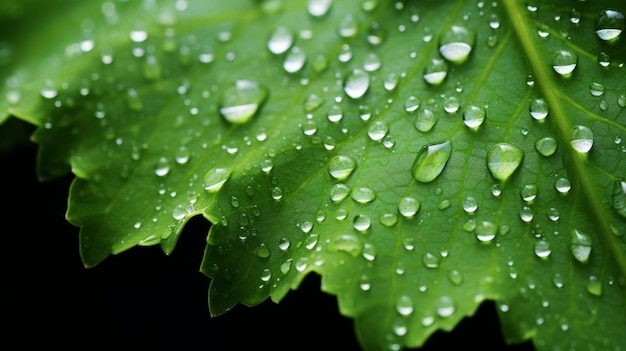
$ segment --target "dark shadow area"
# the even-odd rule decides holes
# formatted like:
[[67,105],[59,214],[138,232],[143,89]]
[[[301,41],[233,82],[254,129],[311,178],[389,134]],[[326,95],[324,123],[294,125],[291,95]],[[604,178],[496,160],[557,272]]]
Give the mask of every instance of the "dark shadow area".
[[[173,254],[167,257],[159,247],[140,247],[109,258],[94,268],[85,269],[80,260],[78,249],[78,229],[64,220],[71,176],[47,183],[38,183],[35,171],[36,145],[29,145],[0,155],[1,182],[4,186],[2,226],[3,246],[3,296],[0,314],[4,327],[3,343],[25,349],[34,346],[92,349],[115,347],[144,350],[226,350],[269,349],[277,350],[316,349],[359,350],[351,320],[339,314],[335,297],[320,291],[320,278],[316,275],[307,276],[298,290],[290,292],[279,305],[269,301],[252,308],[238,306],[222,316],[211,318],[208,311],[207,292],[210,280],[199,272],[208,225],[203,219],[196,218],[189,222]],[[474,317],[464,319],[452,333],[438,332],[432,336],[422,350],[456,349],[460,343],[470,349],[509,350],[532,350],[530,343],[508,346],[504,345],[493,304],[483,304]]]

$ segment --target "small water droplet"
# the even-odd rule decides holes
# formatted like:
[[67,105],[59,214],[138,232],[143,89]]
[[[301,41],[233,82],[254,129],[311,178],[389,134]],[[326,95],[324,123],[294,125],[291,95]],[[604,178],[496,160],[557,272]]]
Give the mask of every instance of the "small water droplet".
[[400,81],[400,78],[396,73],[392,72],[386,76],[383,82],[383,86],[385,90],[390,92],[394,91],[397,87]]
[[532,184],[528,184],[524,186],[520,192],[520,194],[522,198],[525,202],[531,202],[536,198],[538,189],[536,185]]
[[317,244],[319,240],[319,234],[313,233],[311,234],[310,234],[305,238],[304,243],[305,247],[309,250],[312,250]]
[[536,120],[544,120],[548,115],[549,110],[547,102],[544,99],[540,98],[536,98],[538,99],[533,99],[530,103],[530,115]]
[[587,283],[586,287],[588,292],[593,295],[596,296],[601,296],[602,294],[602,284],[600,280],[595,275],[591,275]]
[[285,251],[289,248],[291,243],[288,238],[284,237],[280,239],[279,244],[279,248],[281,251]]
[[342,120],[343,116],[343,110],[341,106],[336,104],[331,106],[327,112],[327,119],[331,122],[336,123]]
[[289,51],[284,60],[283,65],[284,70],[288,73],[296,73],[300,71],[304,66],[307,60],[307,56],[305,52],[300,48],[294,45]]
[[155,167],[154,172],[157,176],[162,177],[166,175],[170,172],[170,163],[167,158],[163,157],[160,157]]
[[534,214],[531,208],[527,206],[523,206],[520,210],[519,212],[519,216],[522,221],[527,223],[532,221],[534,217]]
[[427,252],[422,256],[422,261],[425,267],[430,268],[438,268],[440,263],[440,258],[437,256],[429,252]]
[[340,252],[344,252],[354,257],[360,255],[363,249],[363,244],[359,238],[353,235],[349,234],[343,234],[335,237],[329,242],[327,247],[329,251]]
[[365,71],[360,69],[356,69],[348,74],[344,82],[344,91],[350,98],[354,99],[358,99],[365,95],[369,87],[370,81],[369,74]]
[[421,206],[420,201],[412,197],[404,197],[399,201],[398,206],[398,210],[401,215],[407,218],[413,217],[419,210]]
[[467,60],[471,52],[475,39],[475,35],[474,31],[462,26],[455,25],[445,32],[443,34],[440,38],[439,51],[445,59],[456,64],[461,64]]
[[228,122],[235,124],[242,124],[247,122],[254,116],[268,96],[268,92],[265,87],[251,80],[237,80],[234,84],[225,90],[221,96],[219,104],[220,105],[219,112]]
[[596,26],[596,33],[599,38],[604,41],[613,42],[617,40],[621,34],[624,29],[625,25],[625,19],[624,15],[620,12],[612,9],[608,9],[601,12],[601,13],[597,19]]
[[550,220],[554,222],[558,221],[560,218],[560,214],[557,208],[552,207],[547,210],[547,215]]
[[495,237],[498,229],[496,225],[492,222],[488,221],[480,221],[476,223],[476,227],[474,231],[476,237],[479,241],[487,243],[492,241]]
[[400,296],[396,304],[396,310],[400,315],[404,316],[408,316],[412,314],[414,310],[414,304],[412,300],[409,296],[405,295],[401,295],[403,296]]
[[447,296],[443,296],[439,297],[437,301],[435,303],[435,310],[437,315],[444,318],[448,317],[454,314],[455,310],[455,306],[454,301],[451,297]]
[[405,101],[404,105],[405,111],[410,113],[416,111],[419,107],[421,102],[420,99],[415,96],[409,96]]
[[380,223],[387,227],[391,227],[395,225],[398,221],[398,217],[396,214],[392,213],[383,213],[385,214],[381,215],[379,219]]
[[577,64],[577,56],[573,53],[569,51],[565,50],[559,50],[555,55],[552,60],[552,66],[555,72],[561,76],[565,77],[569,77],[575,69]]
[[477,199],[471,196],[469,196],[464,199],[462,206],[463,206],[463,210],[467,213],[474,213],[478,208],[478,204]]
[[572,128],[571,133],[571,144],[575,151],[579,153],[584,154],[588,153],[591,149],[593,145],[593,133],[589,127],[578,125]]
[[316,94],[312,94],[308,95],[304,102],[303,106],[305,111],[307,112],[311,112],[315,110],[321,106],[324,102],[323,98]]
[[373,72],[379,69],[382,65],[381,59],[380,58],[377,54],[373,53],[369,53],[364,60],[363,69],[369,72]]
[[283,191],[282,188],[278,187],[273,187],[270,191],[271,196],[274,200],[278,200],[282,199],[283,195]]
[[262,272],[260,278],[263,282],[266,282],[270,280],[272,275],[271,271],[269,269],[265,268]]
[[437,115],[430,109],[425,108],[418,111],[416,120],[414,124],[415,128],[419,131],[425,133],[430,131],[435,126],[439,119]]
[[546,259],[551,253],[549,242],[544,240],[539,240],[535,242],[534,247],[534,252],[537,257],[544,259]]
[[308,0],[307,7],[308,12],[311,16],[316,17],[321,17],[327,14],[329,11],[334,0]]
[[337,183],[332,186],[330,190],[330,197],[333,202],[338,203],[342,201],[347,197],[350,192],[350,188],[346,185],[342,183]]
[[508,143],[500,143],[495,145],[488,151],[487,158],[487,162],[488,168],[493,177],[499,181],[503,182],[510,178],[513,173],[515,172],[522,162],[524,156],[524,152],[516,146]]
[[592,82],[590,85],[589,90],[591,95],[596,97],[604,95],[605,91],[605,87],[603,84],[595,82]]
[[282,26],[278,26],[272,33],[267,43],[267,46],[271,53],[276,55],[280,55],[288,51],[294,42],[294,38],[292,32],[287,28]]
[[448,113],[453,114],[451,113],[455,113],[459,110],[460,106],[460,103],[457,97],[453,96],[447,96],[444,100],[443,105],[443,109]]
[[358,24],[356,19],[351,13],[347,13],[339,23],[338,31],[339,35],[343,38],[351,38],[355,36],[358,32]]
[[615,211],[622,217],[626,218],[626,181],[622,180],[623,179],[619,179],[614,182],[613,191],[612,205]]
[[452,152],[451,143],[447,140],[446,142],[427,145],[423,147],[413,163],[411,171],[415,179],[421,182],[430,182],[436,179],[442,172],[447,162],[450,158]]
[[384,138],[387,134],[389,130],[389,126],[388,123],[383,121],[378,120],[373,122],[370,126],[368,130],[368,135],[372,141],[378,141]]
[[607,67],[610,65],[611,61],[610,56],[605,52],[600,52],[597,57],[597,61],[600,66],[603,67]]
[[332,158],[329,163],[329,174],[334,178],[338,180],[343,180],[349,177],[351,173],[355,170],[356,166],[356,161],[351,157],[344,155],[337,155]]
[[545,137],[540,139],[535,143],[535,147],[538,152],[542,155],[547,157],[553,155],[556,151],[557,147],[557,143],[555,139],[551,137]]
[[203,188],[209,192],[215,192],[219,191],[230,176],[231,172],[224,168],[214,168],[209,171],[204,175],[203,180]]
[[485,120],[486,114],[485,109],[479,106],[475,105],[469,105],[464,109],[463,116],[463,121],[466,126],[471,129],[476,130],[482,125]]
[[360,215],[355,216],[353,221],[353,225],[356,230],[362,232],[366,231],[370,228],[371,224],[371,220],[368,216],[363,214],[358,214]]
[[438,59],[434,59],[424,68],[423,79],[429,84],[434,85],[438,85],[442,83],[446,77],[449,69],[448,64],[444,60]]
[[552,280],[554,285],[558,288],[562,288],[564,285],[564,279],[561,274],[557,273],[555,273]]
[[363,204],[368,203],[374,200],[376,196],[375,192],[371,189],[366,187],[357,187],[359,188],[355,188],[352,192],[352,199],[357,202]]
[[570,179],[561,177],[562,178],[558,178],[555,182],[555,187],[558,192],[562,194],[567,194],[571,189],[571,185],[569,180]]
[[266,245],[262,243],[259,246],[256,250],[257,257],[262,258],[268,258],[271,254],[270,250],[269,249]]
[[575,259],[579,262],[584,264],[588,262],[592,248],[592,244],[591,237],[587,234],[583,232],[576,229],[573,229],[570,234],[570,249]]

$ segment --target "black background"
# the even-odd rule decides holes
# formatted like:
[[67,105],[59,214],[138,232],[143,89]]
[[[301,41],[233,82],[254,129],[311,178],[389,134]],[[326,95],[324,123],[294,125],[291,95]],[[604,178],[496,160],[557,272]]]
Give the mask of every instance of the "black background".
[[[335,297],[321,292],[319,277],[311,273],[297,290],[291,292],[278,304],[268,301],[252,308],[239,306],[219,317],[209,317],[207,294],[210,279],[199,272],[208,225],[206,221],[196,218],[188,223],[172,255],[166,256],[159,247],[139,247],[109,258],[94,268],[85,269],[80,261],[78,249],[78,229],[64,220],[71,176],[48,182],[37,182],[35,165],[37,146],[29,142],[0,152],[1,183],[4,188],[2,218],[2,303],[0,312],[4,346],[16,343],[24,350],[30,346],[95,348],[126,347],[144,350],[238,350],[266,348],[280,350],[327,348],[346,350],[359,350],[351,320],[339,314]],[[436,332],[421,350],[437,350],[457,348],[461,344],[464,348],[498,350],[533,350],[530,342],[519,345],[506,345],[503,340],[493,303],[484,303],[473,317],[464,319],[453,332]]]

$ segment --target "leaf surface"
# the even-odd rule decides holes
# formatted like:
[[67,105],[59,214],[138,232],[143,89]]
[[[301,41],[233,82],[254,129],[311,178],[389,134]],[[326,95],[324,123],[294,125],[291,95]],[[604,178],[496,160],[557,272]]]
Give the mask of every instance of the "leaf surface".
[[[278,302],[311,271],[322,275],[322,290],[337,296],[341,313],[354,318],[356,333],[365,349],[394,349],[419,346],[437,329],[450,330],[487,298],[497,301],[504,333],[510,343],[532,339],[537,349],[625,349],[621,333],[626,325],[625,272],[626,161],[622,141],[626,136],[626,46],[622,35],[610,41],[599,38],[596,29],[624,29],[624,5],[616,1],[585,3],[558,2],[390,1],[175,1],[158,2],[58,2],[51,11],[28,17],[14,1],[0,7],[0,15],[16,23],[26,21],[15,33],[3,34],[0,63],[4,65],[1,110],[40,127],[32,138],[40,144],[39,171],[43,180],[73,171],[67,219],[80,228],[80,252],[87,267],[137,245],[160,245],[170,253],[186,221],[199,214],[212,222],[201,270],[212,279],[209,294],[211,312],[217,316],[238,303],[254,306],[269,297]],[[602,14],[614,17],[605,27]]]

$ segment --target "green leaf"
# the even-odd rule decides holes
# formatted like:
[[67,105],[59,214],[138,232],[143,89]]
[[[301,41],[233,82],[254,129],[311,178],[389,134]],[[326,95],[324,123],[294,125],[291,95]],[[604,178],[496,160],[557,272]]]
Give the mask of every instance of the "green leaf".
[[80,228],[80,251],[86,267],[137,245],[161,245],[165,252],[171,252],[186,221],[199,214],[212,222],[201,270],[212,279],[208,298],[212,314],[219,315],[239,303],[253,306],[269,298],[278,302],[311,271],[322,275],[322,290],[337,296],[341,313],[355,319],[355,331],[364,349],[395,349],[419,346],[437,329],[449,330],[486,300],[496,300],[505,336],[512,343],[532,339],[537,349],[625,349],[621,334],[626,326],[626,219],[626,160],[622,141],[626,136],[626,82],[623,4],[617,1],[575,2],[375,1],[169,1],[161,2],[58,2],[51,11],[31,16],[16,10],[17,0],[0,7],[0,15],[13,19],[18,31],[2,34],[0,63],[3,67],[2,111],[39,126],[32,138],[40,145],[39,172],[44,180],[73,171],[67,219]]

